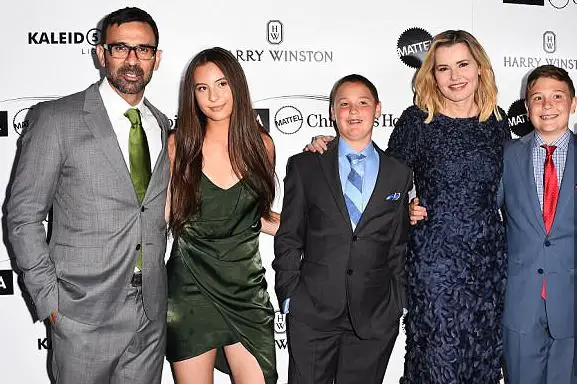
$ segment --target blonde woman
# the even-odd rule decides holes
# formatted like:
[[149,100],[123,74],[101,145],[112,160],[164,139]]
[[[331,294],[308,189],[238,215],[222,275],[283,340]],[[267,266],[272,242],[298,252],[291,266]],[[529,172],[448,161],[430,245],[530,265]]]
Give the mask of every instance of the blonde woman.
[[511,136],[503,113],[496,107],[497,88],[489,59],[478,41],[469,32],[448,30],[436,36],[414,80],[415,104],[404,111],[391,135],[387,152],[412,168],[420,203],[427,208],[428,218],[413,227],[407,258],[408,276],[408,313],[405,319],[406,343],[405,372],[401,384],[449,383],[488,384],[500,382],[502,353],[501,322],[506,274],[505,235],[496,202],[496,192],[502,173],[503,145]]

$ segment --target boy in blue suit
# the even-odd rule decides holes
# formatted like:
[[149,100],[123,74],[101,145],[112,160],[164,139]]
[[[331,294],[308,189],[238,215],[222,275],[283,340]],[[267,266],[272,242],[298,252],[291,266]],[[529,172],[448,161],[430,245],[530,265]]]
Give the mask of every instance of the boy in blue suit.
[[575,384],[577,379],[572,373],[574,357],[575,323],[574,299],[575,287],[575,156],[576,137],[568,128],[569,115],[575,113],[576,103],[574,84],[566,71],[550,64],[533,69],[528,78],[525,98],[529,118],[536,131],[508,144],[504,153],[504,169],[500,203],[504,203],[509,258],[503,330],[507,380],[509,384]]

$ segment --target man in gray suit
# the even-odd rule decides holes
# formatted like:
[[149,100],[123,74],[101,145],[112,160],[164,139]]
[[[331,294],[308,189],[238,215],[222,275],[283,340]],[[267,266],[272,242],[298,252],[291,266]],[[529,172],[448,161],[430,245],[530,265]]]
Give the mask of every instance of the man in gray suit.
[[[52,366],[55,382],[76,384],[93,383],[160,383],[165,345],[166,283],[164,260],[166,237],[164,210],[168,177],[168,163],[165,147],[168,119],[144,98],[145,87],[160,64],[157,26],[149,14],[137,8],[124,8],[106,16],[102,24],[102,43],[97,46],[97,57],[107,76],[84,91],[53,101],[40,104],[33,109],[30,128],[21,138],[21,151],[7,207],[9,237],[17,262],[36,307],[38,318],[50,320],[53,352]],[[48,244],[42,221],[53,207],[52,235]]]

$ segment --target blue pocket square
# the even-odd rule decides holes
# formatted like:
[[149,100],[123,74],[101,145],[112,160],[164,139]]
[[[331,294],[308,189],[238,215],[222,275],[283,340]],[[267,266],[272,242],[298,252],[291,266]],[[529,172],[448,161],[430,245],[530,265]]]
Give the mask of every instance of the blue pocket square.
[[401,195],[401,194],[397,192],[398,193],[394,193],[387,196],[385,200],[396,200],[400,199]]

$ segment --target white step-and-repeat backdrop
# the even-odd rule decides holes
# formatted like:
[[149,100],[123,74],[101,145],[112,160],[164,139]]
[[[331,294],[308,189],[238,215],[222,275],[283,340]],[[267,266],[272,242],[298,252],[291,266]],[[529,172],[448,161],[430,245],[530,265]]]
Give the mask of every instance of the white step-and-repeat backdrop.
[[[277,172],[280,182],[276,210],[281,207],[286,159],[303,148],[313,135],[333,133],[328,114],[327,94],[335,80],[349,73],[361,73],[376,83],[384,109],[374,132],[375,141],[384,149],[397,118],[412,101],[411,82],[418,60],[428,48],[431,36],[446,29],[464,29],[473,33],[485,47],[493,63],[499,89],[499,104],[507,112],[515,133],[522,134],[529,130],[522,100],[523,79],[532,68],[548,63],[564,67],[577,82],[577,45],[575,41],[575,21],[577,17],[577,0],[468,0],[316,1],[305,0],[275,1],[133,1],[80,2],[71,0],[0,0],[0,33],[1,38],[0,92],[0,189],[5,190],[9,180],[19,134],[27,124],[26,113],[36,103],[82,90],[100,78],[94,63],[94,49],[100,35],[95,26],[105,14],[130,4],[148,10],[158,23],[163,59],[147,90],[147,97],[176,123],[178,86],[185,65],[196,52],[211,46],[222,46],[235,54],[246,72],[254,105],[262,122],[270,131],[277,148]],[[44,384],[49,382],[46,371],[48,343],[44,324],[34,322],[20,290],[6,247],[0,250],[0,383]],[[288,362],[284,318],[277,313],[274,325],[278,356],[279,383],[286,383]],[[384,382],[397,384],[403,368],[404,337],[401,332],[392,355]],[[273,299],[272,238],[262,235],[261,250]],[[173,383],[168,364],[165,368],[163,383]],[[225,376],[217,374],[216,383],[230,382]],[[570,123],[573,129],[576,121],[574,116]]]

